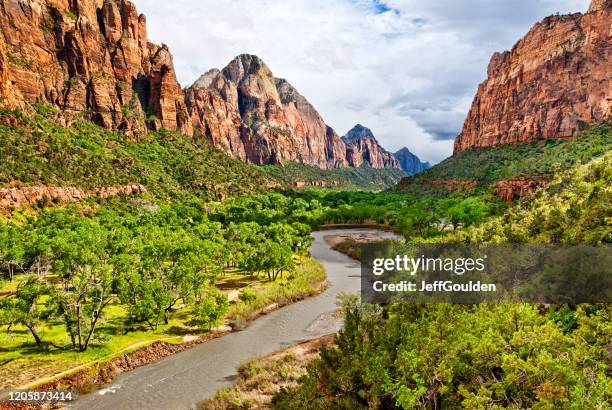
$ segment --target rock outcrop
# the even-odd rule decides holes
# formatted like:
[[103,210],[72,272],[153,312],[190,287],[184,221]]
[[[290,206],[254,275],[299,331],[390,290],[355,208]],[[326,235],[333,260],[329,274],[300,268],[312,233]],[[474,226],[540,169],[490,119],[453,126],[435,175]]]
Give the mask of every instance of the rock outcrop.
[[612,0],[593,0],[588,13],[548,17],[538,23],[509,51],[494,54],[488,68],[488,79],[480,85],[462,130],[455,142],[454,151],[459,152],[467,149],[544,139],[569,138],[575,137],[584,126],[601,122],[612,117],[612,78],[610,74],[612,65]]
[[415,175],[420,173],[431,167],[430,162],[421,162],[421,160],[407,148],[405,147],[397,151],[394,155],[404,172],[409,175]]
[[4,188],[0,189],[0,208],[17,207],[27,205],[34,205],[45,201],[61,203],[79,201],[86,198],[92,197],[107,198],[122,195],[135,195],[145,193],[147,189],[143,186],[138,184],[130,184],[128,185],[104,187],[96,190],[86,191],[80,188],[72,187],[27,186],[23,187]]
[[393,154],[383,149],[375,138],[371,130],[357,123],[344,137],[343,135],[342,140],[346,145],[346,156],[348,163],[351,167],[358,167],[365,165],[374,168],[400,168],[400,163]]
[[546,187],[548,181],[543,177],[518,175],[511,178],[497,182],[494,189],[494,193],[503,200],[511,204],[514,200],[522,198],[526,196],[530,193],[540,188]]
[[338,136],[323,120],[314,107],[285,80],[275,78],[264,62],[256,56],[243,54],[237,57],[222,70],[213,69],[201,76],[186,92],[186,101],[197,132],[230,155],[258,164],[278,164],[289,161],[298,162],[323,168],[347,167],[344,145]]
[[165,45],[159,46],[148,42],[145,16],[138,14],[134,5],[126,0],[2,0],[0,10],[0,95],[3,104],[13,107],[22,107],[29,103],[49,103],[66,113],[83,113],[97,123],[109,129],[119,129],[131,134],[153,129],[167,128],[191,135],[192,125],[186,109],[183,93],[177,81],[170,52]]

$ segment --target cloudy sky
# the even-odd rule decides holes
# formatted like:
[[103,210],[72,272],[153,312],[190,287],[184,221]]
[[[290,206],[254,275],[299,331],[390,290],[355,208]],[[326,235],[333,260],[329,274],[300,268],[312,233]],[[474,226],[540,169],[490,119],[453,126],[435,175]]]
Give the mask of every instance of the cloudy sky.
[[152,41],[170,46],[181,85],[188,86],[211,67],[223,68],[234,56],[243,53],[256,54],[265,61],[277,77],[288,79],[318,110],[329,125],[342,136],[357,122],[369,127],[385,148],[394,151],[405,146],[425,160],[436,162],[450,155],[454,138],[460,129],[478,84],[485,79],[488,61],[493,52],[509,49],[534,23],[551,14],[585,11],[590,0],[173,0],[136,0],[139,11],[147,16],[149,35]]

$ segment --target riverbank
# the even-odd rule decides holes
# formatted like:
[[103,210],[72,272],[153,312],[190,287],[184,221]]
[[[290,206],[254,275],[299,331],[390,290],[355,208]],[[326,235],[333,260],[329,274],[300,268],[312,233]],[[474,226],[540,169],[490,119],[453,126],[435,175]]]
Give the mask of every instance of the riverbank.
[[[124,347],[117,341],[113,344],[115,351],[103,356],[95,357],[96,351],[92,350],[89,355],[55,349],[49,349],[39,354],[49,356],[41,359],[52,362],[51,373],[46,366],[35,366],[33,361],[21,363],[15,360],[9,361],[0,368],[0,374],[4,382],[2,387],[29,390],[65,389],[80,394],[86,394],[105,384],[112,382],[117,375],[157,361],[233,331],[242,330],[254,320],[284,306],[315,295],[325,290],[327,281],[324,269],[319,263],[308,257],[300,257],[296,266],[296,271],[287,278],[273,282],[262,282],[249,287],[255,299],[247,301],[237,300],[232,304],[223,324],[208,332],[199,333],[178,320],[170,323],[168,329],[162,328],[157,333],[155,339],[139,340],[140,332],[135,332],[131,335],[123,335]],[[10,352],[18,357],[15,352]],[[62,363],[65,367],[61,370]],[[150,333],[145,334],[150,337]]]
[[261,409],[270,407],[274,395],[283,388],[288,389],[295,388],[300,378],[306,374],[306,368],[310,363],[318,358],[322,347],[332,345],[335,334],[330,334],[285,348],[263,357],[254,358],[239,367],[237,380],[232,387],[222,389],[212,398],[201,403],[199,407],[200,410],[225,410],[235,408]]
[[[97,392],[82,396],[71,406],[76,409],[123,410],[146,408],[150,410],[195,408],[204,400],[214,396],[220,389],[230,386],[237,377],[237,370],[240,365],[256,357],[264,356],[293,344],[337,332],[342,326],[342,320],[336,316],[338,295],[342,293],[357,293],[360,288],[360,267],[354,260],[332,249],[323,237],[327,235],[341,234],[347,230],[314,232],[310,256],[323,265],[329,280],[329,287],[320,294],[289,305],[260,317],[244,330],[230,333],[163,359],[155,363],[120,374],[111,384],[104,387],[103,394]],[[380,232],[383,237],[397,237],[390,233]]]
[[322,231],[337,230],[353,229],[368,230],[381,231],[393,233],[400,235],[402,235],[401,231],[395,227],[390,225],[382,224],[370,223],[372,224],[326,224],[319,226],[318,230]]

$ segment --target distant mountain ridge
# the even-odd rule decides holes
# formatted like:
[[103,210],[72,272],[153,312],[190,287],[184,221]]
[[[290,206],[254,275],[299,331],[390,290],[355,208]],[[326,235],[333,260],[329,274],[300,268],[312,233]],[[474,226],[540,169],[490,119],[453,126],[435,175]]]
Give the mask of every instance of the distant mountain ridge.
[[406,147],[404,147],[397,151],[394,155],[400,164],[401,168],[409,175],[415,175],[420,173],[426,170],[431,167],[430,162],[423,162],[414,154]]

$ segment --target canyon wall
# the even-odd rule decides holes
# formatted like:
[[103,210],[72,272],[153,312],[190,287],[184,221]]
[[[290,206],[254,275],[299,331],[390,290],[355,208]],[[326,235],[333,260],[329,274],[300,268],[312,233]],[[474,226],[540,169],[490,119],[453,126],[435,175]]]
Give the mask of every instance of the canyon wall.
[[4,208],[17,207],[25,205],[34,205],[44,201],[65,203],[66,202],[74,202],[91,197],[108,198],[123,195],[138,195],[146,192],[146,188],[138,184],[131,184],[127,185],[103,187],[99,189],[88,191],[75,187],[62,187],[32,186],[5,188],[0,188],[0,208]]
[[537,140],[575,137],[585,127],[612,118],[612,78],[610,74],[612,65],[612,0],[593,0],[588,13],[548,17],[538,23],[509,51],[494,54],[488,68],[488,79],[479,86],[461,133],[455,141],[454,151],[459,152],[467,149]]
[[237,57],[222,70],[213,69],[201,76],[186,92],[187,105],[192,116],[196,131],[230,155],[258,164],[278,164],[288,161],[298,162],[323,168],[347,167],[344,145],[338,136],[323,120],[314,107],[285,80],[275,78],[265,63],[256,56],[244,54]]
[[2,0],[0,8],[0,94],[4,104],[10,107],[24,107],[29,103],[49,103],[66,113],[81,113],[105,128],[123,130],[129,135],[152,129],[164,128],[192,135],[192,126],[184,100],[184,95],[177,81],[170,52],[165,45],[159,46],[148,42],[145,16],[138,14],[133,3],[122,0]]
[[349,165],[353,167],[358,167],[365,165],[374,168],[401,168],[400,164],[393,154],[383,149],[375,138],[371,130],[357,123],[344,137],[343,135],[342,140],[346,145],[346,155]]

